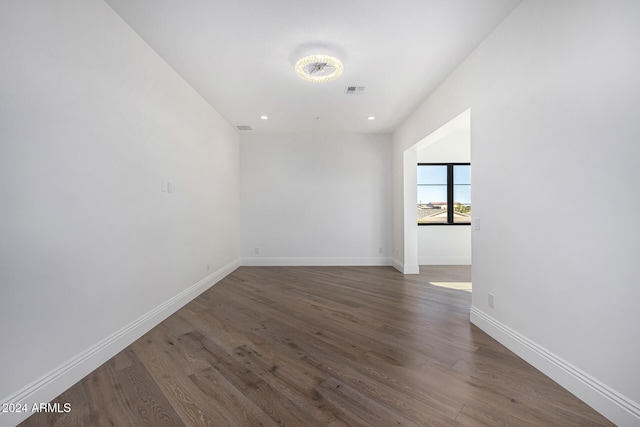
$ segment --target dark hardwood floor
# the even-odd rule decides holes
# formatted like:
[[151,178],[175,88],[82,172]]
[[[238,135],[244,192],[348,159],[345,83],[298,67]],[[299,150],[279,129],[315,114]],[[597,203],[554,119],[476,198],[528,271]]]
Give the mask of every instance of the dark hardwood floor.
[[241,267],[57,398],[54,402],[72,404],[70,414],[34,414],[22,426],[439,426],[607,426],[613,424],[468,322],[471,293],[429,285],[429,282],[470,281],[470,267],[459,266],[423,267],[420,275],[406,277],[389,267]]

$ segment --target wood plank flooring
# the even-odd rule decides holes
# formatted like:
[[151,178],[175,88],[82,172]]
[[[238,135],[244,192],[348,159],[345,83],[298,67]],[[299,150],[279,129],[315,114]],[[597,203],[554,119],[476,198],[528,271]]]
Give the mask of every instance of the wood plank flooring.
[[429,282],[470,281],[470,267],[463,266],[442,267],[423,267],[420,275],[404,276],[389,267],[242,267],[211,288],[53,401],[72,404],[70,414],[35,414],[20,426],[495,426],[606,426],[613,425],[592,409],[468,322],[471,293],[433,286]]

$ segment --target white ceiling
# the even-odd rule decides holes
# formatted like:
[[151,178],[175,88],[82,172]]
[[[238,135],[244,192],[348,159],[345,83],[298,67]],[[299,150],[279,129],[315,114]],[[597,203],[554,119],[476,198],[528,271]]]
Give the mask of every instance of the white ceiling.
[[[388,133],[393,131],[518,4],[519,0],[329,0],[315,1],[281,0],[105,0],[109,5],[162,57],[232,125],[249,125],[257,132],[335,132]],[[305,82],[294,73],[294,64],[301,57],[313,53],[327,53],[339,57],[344,65],[344,74],[335,81],[322,84]],[[355,95],[345,95],[346,86],[366,86],[365,92]],[[260,115],[267,115],[269,120],[261,120]],[[376,116],[374,121],[367,120],[367,116]]]

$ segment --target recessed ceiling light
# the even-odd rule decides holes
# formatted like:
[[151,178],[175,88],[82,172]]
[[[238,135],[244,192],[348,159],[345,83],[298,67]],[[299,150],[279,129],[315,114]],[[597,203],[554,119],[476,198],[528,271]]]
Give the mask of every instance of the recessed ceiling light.
[[312,82],[328,82],[336,79],[343,73],[343,66],[340,60],[334,57],[327,55],[311,55],[301,59],[296,63],[295,68],[296,73],[304,80]]
[[370,116],[366,118],[371,121],[376,119],[375,118],[374,116]]
[[265,120],[269,119],[267,118],[269,117],[265,115],[261,115],[260,118],[260,119]]

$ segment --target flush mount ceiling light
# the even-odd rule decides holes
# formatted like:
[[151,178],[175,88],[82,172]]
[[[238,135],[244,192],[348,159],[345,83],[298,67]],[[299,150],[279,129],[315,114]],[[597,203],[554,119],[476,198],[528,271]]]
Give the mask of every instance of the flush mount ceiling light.
[[304,80],[312,82],[328,82],[336,79],[342,74],[343,68],[341,61],[334,57],[327,55],[311,55],[301,59],[296,63],[295,68],[296,73]]

